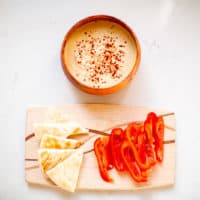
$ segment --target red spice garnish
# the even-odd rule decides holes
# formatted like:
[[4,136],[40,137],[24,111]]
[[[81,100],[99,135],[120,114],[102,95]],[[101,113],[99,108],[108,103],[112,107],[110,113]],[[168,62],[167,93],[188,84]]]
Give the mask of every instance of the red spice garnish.
[[[76,46],[75,53],[74,51],[76,61],[78,65],[82,64],[86,71],[90,73],[83,78],[84,82],[88,81],[94,83],[94,87],[100,87],[101,84],[106,84],[106,80],[103,78],[101,78],[103,74],[109,75],[111,77],[115,79],[119,79],[122,75],[119,71],[119,70],[124,62],[124,60],[125,52],[118,47],[123,48],[126,46],[123,44],[116,44],[116,39],[118,39],[118,36],[108,35],[105,34],[103,37],[96,37],[92,36],[85,31],[84,34],[87,35],[87,39],[83,39],[79,41],[77,41]],[[86,61],[83,62],[81,61],[87,57]],[[124,41],[125,45],[128,41]],[[79,76],[79,74],[76,75]]]

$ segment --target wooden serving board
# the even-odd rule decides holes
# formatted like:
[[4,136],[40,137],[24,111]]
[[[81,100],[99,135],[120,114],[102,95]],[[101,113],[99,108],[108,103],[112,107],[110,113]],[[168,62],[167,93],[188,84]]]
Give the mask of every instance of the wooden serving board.
[[[175,174],[175,142],[164,145],[164,160],[162,164],[159,164],[154,167],[147,183],[138,184],[133,181],[127,172],[120,173],[113,169],[109,171],[114,180],[114,183],[108,183],[103,181],[99,174],[97,163],[94,152],[89,153],[84,155],[83,161],[77,186],[77,189],[92,190],[136,190],[140,189],[161,187],[173,185]],[[73,119],[88,128],[106,131],[114,126],[132,121],[143,120],[145,119],[148,112],[153,111],[159,114],[169,113],[169,111],[141,107],[137,107],[121,105],[99,104],[74,104],[76,105],[55,106],[54,108],[65,112]],[[38,165],[38,161],[25,161],[25,180],[29,183],[47,186],[56,186],[43,176]],[[28,108],[27,114],[26,135],[27,136],[33,132],[33,123],[38,122],[42,122],[49,108],[47,107]],[[175,115],[164,117],[165,125],[165,140],[175,140]],[[35,137],[34,137],[25,142],[25,158],[38,158],[37,152],[39,148],[39,145]],[[95,136],[84,145],[85,150],[92,148]]]

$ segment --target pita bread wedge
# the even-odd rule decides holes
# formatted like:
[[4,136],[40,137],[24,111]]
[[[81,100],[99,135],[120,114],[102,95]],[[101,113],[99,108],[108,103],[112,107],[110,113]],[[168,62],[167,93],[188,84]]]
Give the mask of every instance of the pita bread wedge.
[[81,125],[76,122],[72,121],[67,123],[37,123],[33,124],[34,131],[35,135],[39,141],[40,141],[43,136],[44,135],[46,134],[51,135],[58,136],[66,138],[70,136],[70,135],[83,134],[88,134],[88,130],[80,126]]
[[70,192],[74,192],[75,191],[79,175],[81,165],[83,156],[83,153],[79,150],[78,150],[62,162],[57,165],[53,168],[47,171],[46,173],[51,180],[58,186],[61,188]]
[[40,148],[59,149],[74,149],[79,147],[82,143],[82,142],[77,140],[71,139],[64,139],[66,138],[50,135],[45,134],[42,138],[40,144]]
[[39,157],[39,161],[40,167],[44,173],[48,170],[53,168],[54,167],[59,163],[63,161],[75,152],[75,150],[71,149],[65,149],[67,150],[61,149],[62,150],[52,149],[41,149],[38,151]]

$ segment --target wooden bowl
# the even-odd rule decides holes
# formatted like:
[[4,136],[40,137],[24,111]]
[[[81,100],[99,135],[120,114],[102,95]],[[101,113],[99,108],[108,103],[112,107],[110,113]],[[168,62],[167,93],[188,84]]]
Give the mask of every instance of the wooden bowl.
[[[66,75],[71,82],[78,88],[85,92],[96,95],[103,95],[112,93],[117,91],[125,87],[132,79],[135,75],[140,63],[141,55],[140,45],[138,40],[135,34],[129,26],[120,20],[114,17],[105,15],[94,15],[96,16],[91,16],[83,19],[76,23],[68,32],[65,36],[62,44],[61,53],[61,60],[63,69]],[[109,87],[95,88],[83,83],[83,82],[79,81],[71,72],[70,67],[68,63],[68,61],[65,55],[67,55],[66,48],[65,48],[69,41],[73,36],[76,30],[86,24],[93,22],[97,22],[99,21],[105,21],[112,22],[116,24],[117,24],[127,31],[132,39],[135,50],[135,54],[136,54],[134,59],[135,61],[130,71],[127,76],[123,78],[124,79],[119,82]]]

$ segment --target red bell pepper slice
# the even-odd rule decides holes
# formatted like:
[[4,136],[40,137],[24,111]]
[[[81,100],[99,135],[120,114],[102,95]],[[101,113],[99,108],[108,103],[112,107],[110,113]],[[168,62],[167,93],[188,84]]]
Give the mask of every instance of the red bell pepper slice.
[[113,159],[111,151],[111,147],[110,140],[111,139],[107,138],[108,141],[105,148],[106,152],[107,159],[108,161],[107,170],[109,170],[113,168]]
[[148,114],[147,118],[144,123],[144,129],[146,136],[146,152],[149,162],[152,166],[156,164],[156,157],[154,149],[154,144],[153,144],[155,139],[154,138],[155,126],[157,118],[156,114],[152,112]]
[[110,136],[110,146],[113,159],[113,164],[115,168],[119,171],[125,171],[126,168],[122,158],[121,151],[120,151],[123,140],[124,140],[123,135],[123,129],[119,128],[114,128],[111,133]]
[[104,180],[107,182],[113,182],[113,180],[109,175],[108,173],[109,163],[110,165],[106,150],[106,146],[107,146],[109,141],[108,137],[104,137],[102,138],[97,138],[94,144],[94,149],[95,153],[98,163],[99,171],[102,178]]
[[142,129],[144,128],[141,128],[141,129],[138,135],[137,140],[137,145],[138,153],[142,162],[143,163],[147,162],[148,157],[147,159],[146,146],[146,136],[143,130]]
[[[145,126],[145,130],[147,134],[148,138],[152,147],[153,143],[152,145],[151,141],[154,142],[154,147],[154,151],[151,150],[151,147],[150,150],[149,148],[150,152],[147,152],[152,155],[152,157],[150,156],[149,156],[152,160],[156,160],[160,162],[162,162],[163,158],[164,150],[164,122],[163,117],[159,117],[154,113],[152,112],[148,114],[147,119],[144,124]],[[152,158],[154,157],[153,155],[153,151],[154,153],[156,158]]]
[[154,130],[155,132],[155,126],[157,118],[157,115],[153,112],[149,112],[151,113],[148,113],[147,117],[144,123],[144,129],[146,133],[147,137],[147,138],[150,142],[151,143],[153,144],[154,140],[153,135]]
[[145,172],[143,173],[140,168],[135,159],[134,153],[131,147],[130,148],[130,143],[128,141],[124,141],[121,147],[121,152],[123,160],[128,170],[128,171],[133,179],[137,182],[143,182],[147,181],[147,174]]
[[[142,145],[141,144],[138,146],[138,137],[140,130],[140,126],[134,123],[130,123],[126,129],[126,136],[130,146],[133,152],[133,153],[135,160],[140,168],[143,170],[146,170],[150,168],[151,166],[147,159],[145,159],[146,155],[145,154],[144,146]],[[143,154],[141,159],[139,154]],[[142,143],[143,145],[144,141],[142,141]],[[139,151],[138,148],[136,147],[139,147]]]
[[154,134],[155,142],[155,150],[157,161],[161,162],[163,161],[164,153],[164,122],[163,117],[158,117],[157,122],[156,120],[156,125]]

